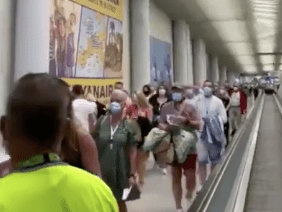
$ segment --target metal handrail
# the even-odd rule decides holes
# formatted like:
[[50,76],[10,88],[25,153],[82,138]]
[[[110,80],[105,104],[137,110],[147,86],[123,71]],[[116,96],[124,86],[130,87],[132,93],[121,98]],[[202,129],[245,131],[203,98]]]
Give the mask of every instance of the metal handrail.
[[[245,131],[246,127],[250,120],[249,116],[242,124],[238,131],[235,135],[231,146],[228,147],[224,154],[225,159],[223,163],[216,167],[214,171],[211,175],[200,193],[199,193],[191,207],[188,210],[188,212],[205,212],[208,208],[209,205],[218,186],[227,167],[231,158],[233,155],[239,142],[240,141],[242,136]],[[262,99],[263,95],[261,93],[260,96],[257,98],[256,102],[258,102]],[[255,112],[252,108],[252,114]]]
[[250,178],[252,163],[253,163],[254,155],[256,147],[259,128],[261,123],[262,114],[264,102],[265,94],[263,94],[263,96],[262,100],[259,105],[259,109],[258,114],[254,123],[255,123],[252,129],[250,138],[249,138],[246,150],[245,151],[234,185],[230,196],[229,201],[226,207],[225,212],[242,212],[244,209],[246,196],[248,187],[248,183]]

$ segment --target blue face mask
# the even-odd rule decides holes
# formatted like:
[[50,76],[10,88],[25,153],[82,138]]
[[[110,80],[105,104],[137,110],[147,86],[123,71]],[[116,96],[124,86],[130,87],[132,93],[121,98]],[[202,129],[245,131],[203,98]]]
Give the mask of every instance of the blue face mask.
[[121,104],[117,102],[111,102],[110,107],[111,112],[114,114],[121,112]]
[[182,94],[180,93],[172,93],[172,100],[175,102],[180,102],[182,99]]

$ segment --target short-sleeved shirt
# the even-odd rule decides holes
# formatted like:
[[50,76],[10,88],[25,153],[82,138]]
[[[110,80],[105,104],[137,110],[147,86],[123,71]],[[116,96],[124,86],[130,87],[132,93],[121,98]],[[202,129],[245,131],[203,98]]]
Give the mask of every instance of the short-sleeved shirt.
[[134,104],[133,104],[128,108],[127,113],[128,116],[129,114],[129,117],[133,119],[137,119],[138,117],[139,116],[145,118],[151,119],[152,117],[152,109],[150,108],[138,108],[138,106]]
[[97,105],[95,102],[91,102],[84,99],[76,99],[75,101],[74,99],[72,106],[73,106],[74,114],[75,117],[77,122],[88,132],[89,132],[89,115],[92,114],[96,117],[98,112]]
[[240,105],[240,92],[239,91],[237,92],[233,92],[231,96],[231,106],[239,107]]
[[187,101],[184,101],[181,105],[181,109],[179,110],[175,107],[175,103],[174,102],[170,102],[164,105],[161,110],[160,119],[159,123],[167,123],[167,115],[170,115],[183,116],[189,120],[199,120],[199,116],[198,112],[194,106]]
[[167,123],[167,115],[175,115],[177,116],[181,114],[181,110],[177,110],[177,108],[175,106],[174,102],[169,102],[164,105],[163,106],[160,112],[160,116],[159,123]]
[[118,201],[120,201],[122,197],[123,191],[127,186],[130,173],[130,160],[128,152],[130,145],[136,145],[136,136],[134,132],[133,126],[130,120],[122,120],[115,132],[111,140],[111,115],[107,114],[106,116],[101,116],[97,122],[97,131],[96,140],[99,156],[99,160],[103,179],[112,190],[114,194]]
[[129,111],[133,104],[133,103],[130,97],[128,96],[126,99],[124,109],[123,110],[124,116],[125,118],[127,114],[128,116],[128,111]]
[[62,165],[55,165],[25,172],[16,172],[6,176],[0,180],[0,212],[7,212],[63,212],[67,211],[76,212],[91,212],[95,211],[104,212],[118,212],[117,202],[114,197],[109,187],[99,178],[85,171],[69,165],[64,164]]
[[209,98],[207,98],[203,96],[198,106],[199,106],[199,113],[201,116],[202,117],[206,117],[207,115],[218,116],[219,116],[225,124],[227,121],[227,116],[225,108],[223,103],[222,100],[215,96],[213,96]]

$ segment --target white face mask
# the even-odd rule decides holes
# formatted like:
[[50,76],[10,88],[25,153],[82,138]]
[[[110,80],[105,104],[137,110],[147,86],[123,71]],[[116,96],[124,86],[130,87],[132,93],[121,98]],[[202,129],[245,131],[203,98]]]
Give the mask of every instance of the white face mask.
[[165,95],[166,94],[166,90],[164,89],[159,89],[159,94],[161,95]]
[[182,95],[183,94],[176,92],[172,94],[172,100],[175,102],[180,102],[182,99]]
[[209,97],[212,96],[212,88],[208,87],[205,87],[203,88],[205,97]]

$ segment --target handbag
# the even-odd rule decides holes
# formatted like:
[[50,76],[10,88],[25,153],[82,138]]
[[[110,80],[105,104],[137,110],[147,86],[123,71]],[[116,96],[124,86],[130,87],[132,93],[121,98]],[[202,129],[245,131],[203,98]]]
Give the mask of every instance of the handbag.
[[171,137],[171,146],[167,153],[168,155],[168,163],[170,163],[170,164],[174,162],[180,163],[184,163],[186,161],[187,157],[190,153],[190,152],[196,148],[197,139],[198,139],[196,134],[197,133],[183,130],[180,130],[180,133],[174,134]]

